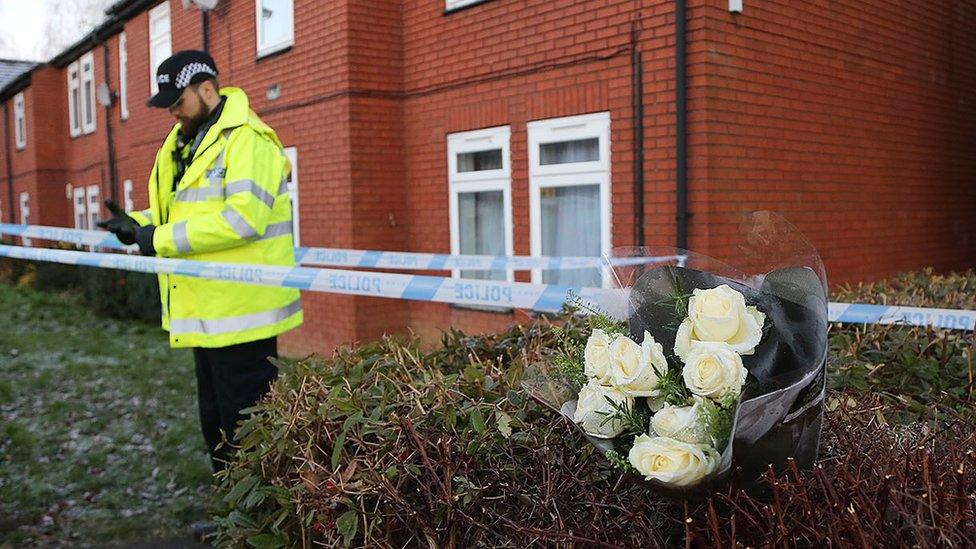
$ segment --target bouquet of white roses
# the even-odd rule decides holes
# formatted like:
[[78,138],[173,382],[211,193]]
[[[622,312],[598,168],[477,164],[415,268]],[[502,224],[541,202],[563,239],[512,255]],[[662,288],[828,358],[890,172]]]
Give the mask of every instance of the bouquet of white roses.
[[[822,413],[823,369],[826,346],[826,286],[818,255],[793,228],[772,214],[763,214],[749,232],[752,253],[742,255],[754,268],[770,262],[775,267],[758,273],[734,268],[708,257],[680,250],[620,249],[609,270],[619,289],[609,291],[605,303],[577,303],[591,314],[586,319],[585,342],[565,334],[561,345],[546,362],[529,371],[523,383],[530,393],[571,419],[614,465],[640,475],[659,487],[680,490],[719,478],[730,470],[733,453],[748,472],[762,471],[768,464],[781,465],[789,456],[808,466],[815,455]],[[670,255],[683,256],[683,265],[642,263],[641,257]],[[754,245],[763,240],[777,244],[778,249]]]

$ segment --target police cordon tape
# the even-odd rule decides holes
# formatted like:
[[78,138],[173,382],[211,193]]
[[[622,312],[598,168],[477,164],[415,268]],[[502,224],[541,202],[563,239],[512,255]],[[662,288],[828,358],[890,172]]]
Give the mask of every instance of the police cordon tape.
[[594,288],[575,288],[568,286],[439,277],[432,276],[316,268],[222,263],[108,253],[75,251],[0,245],[0,256],[4,257],[150,273],[174,274],[226,281],[295,288],[305,290],[343,294],[468,305],[529,309],[542,312],[555,312],[559,310],[572,291],[584,301],[589,301],[599,296],[602,303],[612,299],[613,290]]
[[[528,309],[541,312],[557,312],[574,292],[585,302],[597,304],[613,312],[626,311],[626,291],[600,288],[575,288],[567,286],[438,277],[430,276],[314,268],[220,263],[105,253],[72,251],[0,245],[0,257],[5,257],[151,273],[175,274],[219,280],[295,288],[305,290],[353,295],[393,298],[453,304]],[[976,326],[976,311],[830,302],[828,306],[828,320],[832,322],[870,324],[900,324],[972,331]]]
[[833,322],[867,324],[899,324],[917,326],[930,326],[938,328],[966,330],[971,331],[976,329],[976,311],[933,308],[910,307],[866,304],[853,304],[830,302],[828,306],[828,319]]
[[[297,247],[295,251],[297,263],[308,266],[352,267],[397,270],[448,270],[457,269],[483,271],[528,270],[563,270],[600,268],[606,266],[606,259],[594,257],[503,256],[382,251],[313,247]],[[83,246],[134,251],[136,246],[123,244],[110,232],[47,226],[7,224],[0,223],[0,233],[25,238],[58,241]],[[613,265],[647,264],[684,261],[684,256],[674,255],[628,258],[612,258],[608,261]]]

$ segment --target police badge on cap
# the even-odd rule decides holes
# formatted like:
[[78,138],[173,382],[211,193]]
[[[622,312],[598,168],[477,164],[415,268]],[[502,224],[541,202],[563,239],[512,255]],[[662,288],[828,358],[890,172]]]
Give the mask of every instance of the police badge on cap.
[[158,92],[149,99],[147,105],[151,107],[168,108],[176,103],[185,88],[191,84],[195,84],[218,74],[215,63],[211,56],[205,52],[194,50],[183,50],[174,54],[162,62],[156,70],[156,82],[158,86]]

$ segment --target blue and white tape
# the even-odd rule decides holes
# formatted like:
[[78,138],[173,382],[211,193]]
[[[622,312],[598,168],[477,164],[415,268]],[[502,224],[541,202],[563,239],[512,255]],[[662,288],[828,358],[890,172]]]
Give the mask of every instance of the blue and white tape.
[[[606,266],[607,261],[599,257],[504,256],[378,251],[335,248],[297,247],[296,252],[296,263],[308,266],[351,267],[396,270],[451,270],[455,269],[481,271],[530,270],[563,270],[600,268]],[[63,242],[81,246],[88,246],[107,249],[136,250],[135,246],[121,244],[113,234],[107,232],[59,227],[9,224],[0,223],[0,234]],[[665,256],[630,258],[613,258],[608,261],[613,265],[674,263],[683,261],[684,256],[669,255]]]
[[175,274],[217,280],[294,288],[305,290],[363,296],[392,298],[455,304],[528,309],[543,312],[557,312],[573,291],[583,300],[603,303],[612,301],[616,291],[596,288],[576,288],[568,286],[451,278],[430,276],[312,268],[206,262],[108,253],[86,252],[0,245],[0,256],[23,259],[150,273]]
[[[0,256],[151,273],[176,274],[221,280],[294,288],[312,291],[468,305],[529,309],[542,312],[557,312],[572,292],[584,301],[599,303],[603,310],[615,316],[626,315],[626,290],[618,290],[455,278],[348,270],[219,263],[107,253],[83,252],[0,245]],[[828,306],[828,320],[832,322],[870,324],[897,324],[974,331],[976,327],[976,311],[830,302]],[[20,230],[10,233],[25,237],[69,242],[80,245],[132,249],[118,242],[113,235],[104,232],[31,226],[0,224],[0,233],[15,227]]]
[[828,303],[828,319],[833,322],[869,324],[899,324],[915,326],[931,326],[939,328],[966,330],[972,331],[976,326],[976,311],[879,305],[836,303]]

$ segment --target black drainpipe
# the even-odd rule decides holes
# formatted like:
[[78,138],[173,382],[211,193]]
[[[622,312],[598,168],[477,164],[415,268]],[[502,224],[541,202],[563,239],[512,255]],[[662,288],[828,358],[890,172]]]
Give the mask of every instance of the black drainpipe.
[[207,11],[201,9],[201,23],[202,45],[202,51],[208,52],[209,42],[209,37],[208,18]]
[[[110,198],[114,202],[118,202],[117,183],[117,172],[115,158],[114,144],[111,119],[112,115],[111,107],[112,101],[104,107],[106,122],[106,132],[107,148]],[[102,41],[105,75],[104,82],[108,85],[109,81],[110,67],[109,63],[110,59],[108,44],[106,41]],[[110,87],[109,89],[110,96],[112,93]]]
[[687,175],[686,166],[687,160],[686,93],[686,19],[685,0],[676,0],[675,8],[676,36],[675,60],[676,72],[676,209],[677,230],[676,247],[683,250],[687,248],[687,232],[689,215],[687,211]]
[[635,235],[635,246],[640,247],[645,245],[644,230],[644,128],[643,77],[642,57],[638,45],[637,21],[632,23],[631,32],[632,60],[632,86],[634,141],[633,145],[634,155],[633,175],[634,181]]
[[3,104],[4,134],[4,141],[8,190],[8,205],[7,207],[9,223],[15,223],[14,210],[14,199],[13,180],[12,161],[10,141],[9,101],[5,100]]

